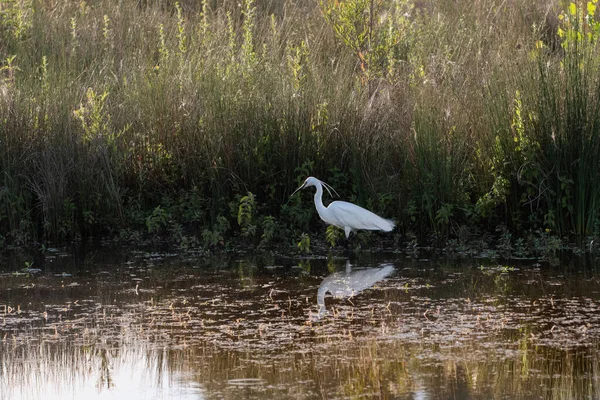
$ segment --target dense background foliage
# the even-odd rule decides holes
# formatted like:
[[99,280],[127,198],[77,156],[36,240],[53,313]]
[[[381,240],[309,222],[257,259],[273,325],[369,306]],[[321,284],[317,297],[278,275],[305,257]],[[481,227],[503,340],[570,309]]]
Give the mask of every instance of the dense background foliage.
[[[3,0],[0,4],[0,245],[93,236],[136,240],[148,235],[168,236],[183,246],[220,247],[231,236],[241,236],[255,244],[282,240],[306,246],[309,234],[325,234],[307,194],[289,199],[290,192],[310,174],[334,186],[344,199],[356,202],[398,222],[399,235],[464,240],[488,232],[566,236],[581,238],[598,234],[600,197],[600,84],[598,42],[600,27],[596,1],[568,2],[485,0],[446,2],[423,0],[208,1],[132,0],[111,1]],[[330,228],[326,238],[333,243],[338,236]]]

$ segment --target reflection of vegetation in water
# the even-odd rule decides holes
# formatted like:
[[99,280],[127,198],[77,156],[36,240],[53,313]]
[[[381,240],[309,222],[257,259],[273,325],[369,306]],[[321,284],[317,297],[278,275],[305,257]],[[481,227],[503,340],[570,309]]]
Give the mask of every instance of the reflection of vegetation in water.
[[169,386],[177,382],[174,378],[182,369],[186,360],[185,352],[167,351],[145,342],[144,336],[133,336],[125,335],[119,341],[109,342],[67,343],[63,341],[45,341],[33,344],[4,342],[1,348],[0,362],[4,367],[0,376],[0,395],[2,399],[19,398],[66,398],[72,394],[76,398],[93,397],[109,390],[114,392],[141,391],[153,387],[155,392],[169,391]]
[[[112,343],[112,350],[98,349],[99,343],[82,347],[76,344],[44,342],[33,346],[28,344],[3,343],[0,361],[4,366],[0,381],[0,393],[8,397],[18,389],[35,395],[36,391],[56,391],[57,395],[80,390],[87,384],[101,391],[110,388],[117,393],[127,387],[124,377],[134,377],[134,384],[145,384],[144,391],[152,387],[164,390],[189,387],[215,394],[241,394],[244,388],[228,387],[227,382],[237,379],[257,378],[264,382],[254,393],[266,396],[294,396],[301,393],[310,397],[322,392],[330,398],[364,396],[402,397],[418,393],[436,393],[437,398],[462,398],[468,396],[483,398],[529,398],[537,396],[554,399],[596,398],[600,393],[597,383],[597,372],[600,365],[597,355],[598,347],[584,351],[574,350],[563,351],[542,346],[533,349],[510,352],[501,357],[482,357],[480,347],[407,344],[370,338],[358,341],[345,337],[323,347],[316,347],[310,357],[305,352],[293,353],[288,357],[238,350],[220,350],[212,346],[196,346],[164,350],[135,336],[127,336],[119,343]],[[533,373],[524,373],[524,362]],[[44,388],[37,387],[38,382],[46,382]],[[523,357],[523,351],[527,352],[527,362]],[[16,358],[26,362],[13,362]]]
[[98,355],[100,359],[100,374],[98,378],[97,384],[96,384],[98,388],[105,388],[109,389],[114,387],[114,383],[111,378],[111,371],[108,351],[105,349],[100,349],[100,350]]
[[[328,398],[374,396],[393,398],[430,394],[440,398],[493,397],[528,398],[536,396],[558,399],[600,396],[598,384],[600,320],[596,272],[570,274],[567,269],[533,271],[508,264],[479,268],[480,263],[458,266],[450,262],[409,261],[400,255],[393,264],[398,272],[348,300],[327,299],[333,313],[318,320],[309,318],[315,311],[318,286],[332,271],[344,274],[344,260],[326,259],[301,260],[308,269],[299,268],[297,260],[266,257],[196,268],[200,260],[176,260],[153,254],[110,266],[86,263],[84,269],[64,270],[66,262],[50,272],[40,260],[35,262],[45,270],[43,275],[0,273],[0,398],[11,398],[11,390],[39,390],[37,382],[49,382],[48,389],[65,394],[87,389],[119,391],[127,389],[127,377],[151,391],[165,391],[183,387],[217,396],[271,398],[324,396]],[[376,270],[381,265],[375,260],[363,261],[357,271]]]
[[254,275],[256,271],[256,265],[244,262],[245,261],[241,261],[237,263],[238,267],[237,268],[239,280],[243,288],[252,288],[255,284],[254,279]]

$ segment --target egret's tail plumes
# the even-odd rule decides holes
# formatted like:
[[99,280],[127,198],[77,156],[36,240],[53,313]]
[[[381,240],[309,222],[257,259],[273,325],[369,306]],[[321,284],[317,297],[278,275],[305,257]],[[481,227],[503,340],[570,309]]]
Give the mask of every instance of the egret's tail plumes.
[[380,218],[381,221],[378,221],[377,226],[378,224],[379,229],[385,232],[389,232],[393,230],[395,227],[395,222],[392,222],[394,221],[388,219]]
[[370,218],[370,224],[374,227],[370,228],[365,228],[367,229],[376,230],[380,230],[385,232],[389,232],[393,230],[395,227],[395,222],[391,220],[380,217],[374,213],[370,213],[372,214]]

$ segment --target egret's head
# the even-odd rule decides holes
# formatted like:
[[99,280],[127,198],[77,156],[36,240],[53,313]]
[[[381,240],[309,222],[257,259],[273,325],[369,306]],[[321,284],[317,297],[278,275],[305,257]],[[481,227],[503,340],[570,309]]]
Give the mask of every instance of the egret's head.
[[302,186],[302,187],[306,188],[305,187],[315,186],[322,184],[322,181],[314,177],[308,177],[304,182]]
[[324,182],[314,177],[308,177],[303,183],[303,184],[294,191],[291,196],[292,196],[297,192],[302,189],[307,188],[305,187],[316,186],[314,187],[324,186],[330,194],[331,195],[330,189],[334,191],[337,196],[337,192],[327,184]]
[[303,184],[294,191],[290,197],[292,196],[300,190],[310,186],[316,186],[318,181],[319,183],[320,181],[319,180],[313,177],[308,177],[303,183]]

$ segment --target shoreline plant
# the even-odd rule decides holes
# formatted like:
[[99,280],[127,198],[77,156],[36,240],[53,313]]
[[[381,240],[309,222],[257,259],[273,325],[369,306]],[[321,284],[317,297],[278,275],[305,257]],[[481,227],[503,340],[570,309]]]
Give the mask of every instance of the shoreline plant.
[[299,181],[312,174],[332,184],[343,197],[396,220],[402,237],[461,241],[500,231],[521,239],[536,232],[577,241],[598,236],[600,227],[600,91],[597,0],[569,2],[479,0],[452,2],[400,0],[228,1],[108,1],[8,0],[0,3],[0,242],[2,246],[93,237],[139,240],[143,235],[169,237],[180,245],[217,248],[233,237],[257,246],[288,242],[307,251],[308,234],[315,231],[335,245],[334,231],[326,234],[305,197],[287,198]]

